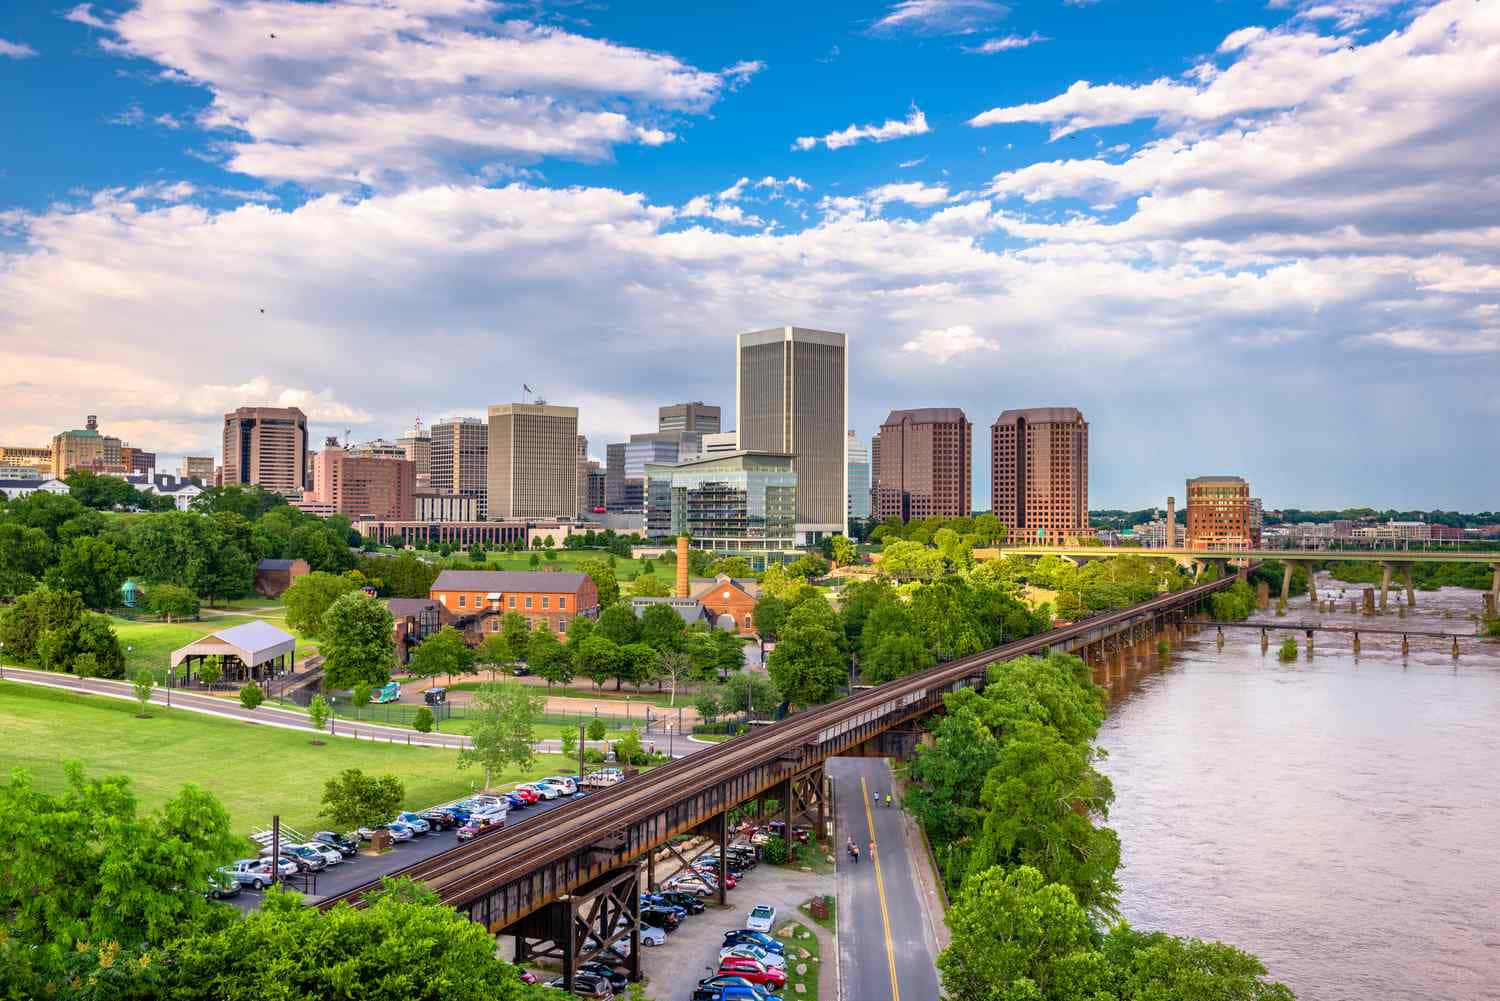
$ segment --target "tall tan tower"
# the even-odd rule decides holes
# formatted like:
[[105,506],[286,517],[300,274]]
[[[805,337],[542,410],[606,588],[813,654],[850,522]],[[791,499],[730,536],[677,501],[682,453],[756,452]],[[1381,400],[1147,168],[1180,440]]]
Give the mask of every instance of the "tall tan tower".
[[679,535],[676,541],[677,562],[676,571],[676,598],[689,598],[689,552],[690,542],[687,535]]
[[1016,545],[1065,543],[1094,535],[1088,521],[1088,425],[1079,409],[1070,407],[1049,407],[1004,411],[992,426],[992,503],[995,515],[1010,531],[1009,537]]
[[299,408],[242,407],[224,416],[222,484],[258,485],[269,491],[300,499],[307,481],[308,451],[307,417]]
[[487,519],[493,521],[570,517],[577,515],[578,441],[578,408],[543,404],[512,403],[489,406]]
[[1164,537],[1164,549],[1176,549],[1176,536],[1175,527],[1176,523],[1175,502],[1175,496],[1169,496],[1167,500],[1166,513],[1166,521]]

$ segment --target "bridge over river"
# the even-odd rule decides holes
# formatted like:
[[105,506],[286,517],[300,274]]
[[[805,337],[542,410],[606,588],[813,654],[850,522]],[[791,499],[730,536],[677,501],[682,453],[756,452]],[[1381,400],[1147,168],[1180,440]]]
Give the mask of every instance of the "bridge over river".
[[[547,824],[508,829],[438,854],[392,874],[422,881],[445,901],[496,933],[516,936],[518,954],[558,959],[570,988],[574,971],[616,941],[630,939],[630,976],[639,978],[639,903],[643,866],[650,865],[655,851],[680,834],[707,834],[722,846],[729,838],[729,810],[775,799],[788,832],[799,822],[813,823],[822,834],[829,809],[824,763],[837,756],[909,756],[921,736],[920,720],[941,709],[944,694],[962,687],[983,687],[991,663],[1056,650],[1100,655],[1126,642],[1141,643],[1159,631],[1181,629],[1191,611],[1234,580],[1231,576],[962,658],[800,713],[681,760],[674,761],[549,813]],[[372,883],[315,902],[325,908],[347,901],[359,907]],[[724,881],[721,867],[718,895],[723,902]]]

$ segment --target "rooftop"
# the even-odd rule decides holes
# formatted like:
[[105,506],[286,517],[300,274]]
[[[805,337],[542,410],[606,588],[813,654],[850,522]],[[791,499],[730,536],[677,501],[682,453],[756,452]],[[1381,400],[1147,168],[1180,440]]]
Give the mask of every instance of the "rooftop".
[[1021,418],[1031,423],[1070,423],[1084,420],[1080,409],[1073,407],[1040,407],[1036,408],[1014,409],[1003,411],[994,424],[1013,423]]
[[556,593],[576,593],[589,575],[579,572],[547,571],[499,571],[443,570],[430,588],[435,591],[449,590],[460,591]]
[[951,408],[930,407],[891,411],[882,426],[899,424],[905,421],[918,424],[935,423],[962,423],[966,421],[966,416],[961,408]]

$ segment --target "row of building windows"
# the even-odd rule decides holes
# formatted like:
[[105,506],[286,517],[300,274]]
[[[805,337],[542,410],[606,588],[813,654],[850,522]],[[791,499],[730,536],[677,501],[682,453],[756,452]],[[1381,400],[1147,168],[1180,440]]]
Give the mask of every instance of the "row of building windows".
[[[567,595],[557,595],[557,610],[567,610]],[[465,594],[458,594],[457,607],[463,609],[469,608],[467,602],[469,596]],[[507,595],[507,609],[514,610],[518,608],[516,595]],[[540,608],[544,610],[550,609],[551,595],[542,595]],[[533,609],[533,596],[525,595],[523,608],[528,610]],[[484,601],[476,597],[473,608],[478,611],[484,607]],[[499,604],[498,600],[490,599],[489,606],[492,610],[498,608]],[[440,600],[446,605],[446,595],[440,595]]]

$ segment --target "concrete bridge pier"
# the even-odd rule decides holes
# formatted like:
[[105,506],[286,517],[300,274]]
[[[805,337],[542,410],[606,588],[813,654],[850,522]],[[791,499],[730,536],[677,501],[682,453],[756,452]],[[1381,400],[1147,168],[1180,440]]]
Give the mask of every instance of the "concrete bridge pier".
[[1284,601],[1289,601],[1290,595],[1290,590],[1294,565],[1290,560],[1284,563],[1284,568],[1281,591],[1281,599]]
[[1308,592],[1310,604],[1316,609],[1319,605],[1318,594],[1316,582],[1316,563],[1312,561],[1305,561],[1304,565],[1308,578]]
[[1492,586],[1489,593],[1490,599],[1488,603],[1488,614],[1493,618],[1496,613],[1496,607],[1500,605],[1500,563],[1496,563],[1492,565]]
[[1269,647],[1269,638],[1268,629],[1262,628],[1260,632],[1260,649],[1263,654],[1267,652]]
[[1488,619],[1496,618],[1497,613],[1497,598],[1495,594],[1490,592],[1485,592],[1483,597],[1484,603],[1483,618]]
[[1457,636],[1455,635],[1452,640],[1451,655],[1453,659],[1457,659],[1460,655],[1459,646],[1457,640]]
[[1415,592],[1413,584],[1413,565],[1410,561],[1401,565],[1401,569],[1404,577],[1406,588],[1406,596],[1407,606],[1413,609],[1416,607],[1415,596]]
[[1305,630],[1305,637],[1306,653],[1310,660],[1314,652],[1314,638],[1315,632],[1312,628]]
[[1359,654],[1361,650],[1359,633],[1356,630],[1353,634],[1353,651],[1356,656]]
[[1375,606],[1374,591],[1373,587],[1364,587],[1362,590],[1363,597],[1362,602],[1363,614],[1368,616],[1374,614],[1375,610]]
[[1269,584],[1264,580],[1260,580],[1257,585],[1257,607],[1262,611],[1268,610],[1270,606],[1269,593]]
[[1216,645],[1218,649],[1222,649],[1225,642],[1224,632],[1222,626],[1217,628]]

